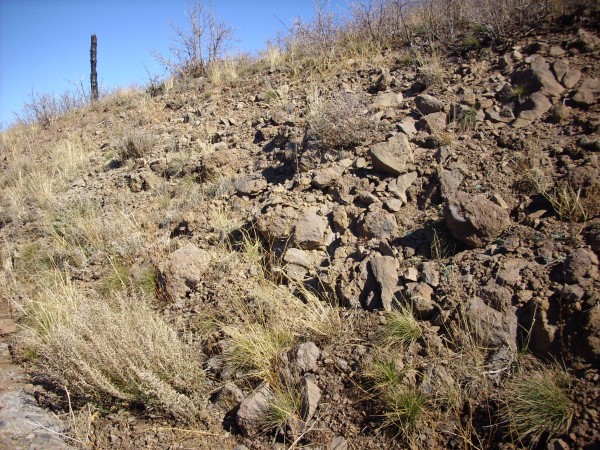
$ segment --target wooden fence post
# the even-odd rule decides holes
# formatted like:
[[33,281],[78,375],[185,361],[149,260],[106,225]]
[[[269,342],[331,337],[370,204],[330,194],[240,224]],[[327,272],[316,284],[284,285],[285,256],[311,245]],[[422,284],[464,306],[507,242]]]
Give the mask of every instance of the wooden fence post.
[[97,62],[97,38],[95,34],[92,34],[91,37],[90,61],[91,67],[90,84],[91,92],[91,97],[92,101],[97,101],[99,97],[96,66]]

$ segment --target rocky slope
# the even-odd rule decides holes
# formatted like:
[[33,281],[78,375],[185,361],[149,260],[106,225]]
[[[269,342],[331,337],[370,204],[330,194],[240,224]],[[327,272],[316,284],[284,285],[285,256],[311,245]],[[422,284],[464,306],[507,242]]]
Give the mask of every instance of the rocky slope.
[[[87,442],[100,448],[328,448],[517,448],[532,443],[515,429],[505,411],[519,379],[561,366],[571,376],[566,391],[574,406],[570,427],[540,436],[539,447],[593,449],[600,439],[599,395],[600,327],[598,256],[600,237],[600,80],[598,31],[578,24],[566,27],[549,26],[511,46],[434,55],[418,68],[402,52],[390,51],[366,61],[348,60],[312,83],[282,67],[251,66],[235,82],[215,85],[202,78],[177,82],[154,96],[139,92],[120,94],[64,117],[27,137],[26,159],[51,160],[52,154],[34,157],[39,148],[53,148],[65,142],[82,151],[81,162],[52,191],[51,206],[44,207],[35,192],[17,207],[6,189],[1,229],[5,280],[11,280],[10,300],[22,304],[30,294],[19,283],[39,268],[40,254],[50,254],[81,290],[93,296],[111,289],[111,281],[140,283],[149,272],[158,280],[154,306],[179,332],[189,337],[207,375],[202,424],[192,427],[176,426],[152,410],[106,408],[91,421]],[[278,357],[276,379],[288,378],[301,397],[299,413],[269,426],[263,417],[281,382],[227,364],[235,324],[244,321],[238,301],[258,305],[257,297],[283,298],[291,292],[305,301],[315,295],[344,321],[342,334],[295,339]],[[372,389],[372,368],[385,359],[403,376],[402,384],[423,399],[415,426],[390,419],[385,395],[392,388]],[[417,318],[416,338],[386,346],[380,335],[399,308]],[[92,208],[91,222],[102,228],[113,251],[93,244],[88,235],[76,239],[78,215],[84,208]],[[6,151],[2,160],[4,173],[14,173],[15,157]],[[57,233],[63,243],[87,243],[82,255],[68,245],[56,246]],[[264,281],[275,293],[257,295],[256,286]],[[5,175],[4,188],[13,187],[13,178]],[[35,361],[26,363],[35,374]]]

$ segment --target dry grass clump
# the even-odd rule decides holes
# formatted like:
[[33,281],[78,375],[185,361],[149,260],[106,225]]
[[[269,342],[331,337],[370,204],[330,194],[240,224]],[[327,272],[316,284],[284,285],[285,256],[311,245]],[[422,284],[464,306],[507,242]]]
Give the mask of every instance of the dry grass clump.
[[383,356],[376,358],[365,367],[362,374],[366,388],[374,397],[380,409],[384,426],[394,426],[402,430],[406,438],[410,440],[417,425],[422,422],[427,406],[427,399],[417,386],[407,378],[409,367],[404,367],[394,358],[390,355],[384,354]]
[[203,383],[203,372],[199,363],[193,356],[193,350],[180,340],[176,333],[150,306],[144,297],[131,293],[122,292],[109,299],[85,298],[64,274],[55,273],[54,282],[40,287],[39,293],[26,309],[25,345],[36,370],[42,376],[75,395],[93,399],[104,405],[113,401],[134,402],[170,415],[179,420],[190,423],[194,422],[199,412],[200,393]]
[[125,161],[129,159],[141,158],[149,154],[152,150],[156,142],[156,140],[154,136],[145,131],[139,130],[131,130],[116,142],[115,149],[117,156],[120,161]]
[[539,149],[533,148],[528,151],[526,155],[519,163],[519,169],[524,175],[523,179],[525,187],[531,192],[543,196],[548,202],[557,215],[563,220],[578,223],[585,222],[590,216],[588,209],[594,202],[582,197],[582,189],[576,186],[567,178],[557,178],[552,162]]
[[411,309],[406,307],[402,307],[399,309],[395,309],[385,314],[386,321],[379,331],[377,340],[383,347],[404,347],[416,341],[422,334],[422,330]]
[[88,157],[82,143],[68,137],[50,146],[40,146],[36,141],[36,132],[34,126],[18,126],[2,134],[0,144],[3,154],[6,158],[6,168],[0,179],[0,185],[4,193],[0,201],[4,215],[15,221],[20,221],[34,214],[40,214],[44,211],[53,210],[57,205],[56,192],[65,189],[70,181],[81,171]]
[[543,438],[549,439],[567,432],[574,414],[574,405],[567,393],[570,388],[569,376],[564,371],[557,369],[536,369],[532,371],[520,374],[506,385],[505,393],[506,397],[503,415],[511,433],[519,444],[532,447]]
[[364,143],[371,137],[376,128],[376,123],[373,117],[368,114],[366,100],[356,94],[338,92],[330,98],[324,100],[317,96],[313,96],[312,102],[309,106],[308,123],[308,134],[309,138],[319,143],[321,147],[327,150],[339,150],[348,149]]

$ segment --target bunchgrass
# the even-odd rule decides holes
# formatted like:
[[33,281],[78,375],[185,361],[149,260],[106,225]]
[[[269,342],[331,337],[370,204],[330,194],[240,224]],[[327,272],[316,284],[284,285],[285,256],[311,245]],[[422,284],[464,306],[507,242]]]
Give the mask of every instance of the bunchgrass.
[[509,428],[511,435],[522,445],[534,446],[543,438],[550,439],[568,431],[574,412],[574,405],[569,396],[570,382],[568,374],[559,369],[538,369],[520,374],[506,385],[506,396],[504,412],[504,418]]
[[406,346],[416,341],[422,334],[422,329],[418,322],[415,318],[410,308],[406,307],[402,307],[399,309],[395,309],[385,314],[386,321],[379,331],[377,338],[380,344],[385,347],[399,347]]

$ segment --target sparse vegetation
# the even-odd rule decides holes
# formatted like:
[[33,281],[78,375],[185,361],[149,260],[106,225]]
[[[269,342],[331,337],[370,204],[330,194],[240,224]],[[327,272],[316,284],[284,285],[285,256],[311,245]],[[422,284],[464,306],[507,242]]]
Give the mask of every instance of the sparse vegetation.
[[519,445],[533,446],[543,438],[549,439],[567,431],[570,425],[574,412],[574,406],[567,393],[570,387],[569,375],[560,370],[538,369],[516,375],[509,383],[506,390],[504,417],[511,432]]
[[[547,439],[559,438],[572,447],[585,447],[600,422],[592,404],[575,404],[596,394],[595,302],[598,243],[597,104],[580,107],[574,99],[598,57],[586,47],[596,34],[585,8],[567,19],[556,37],[538,25],[559,11],[573,11],[576,2],[516,1],[358,0],[345,18],[320,0],[313,21],[297,21],[258,58],[226,55],[230,29],[217,21],[208,2],[193,2],[188,30],[178,30],[172,58],[162,60],[173,76],[164,80],[152,76],[147,88],[118,90],[89,106],[37,97],[27,119],[0,135],[0,274],[2,309],[0,340],[9,338],[35,381],[44,381],[50,407],[67,414],[71,441],[83,446],[198,446],[229,448],[242,441],[250,446],[325,447],[372,447],[450,448],[543,447]],[[506,87],[539,55],[554,65],[547,76],[558,79],[559,59],[581,72],[582,81],[550,101],[572,112],[559,121],[512,122],[531,86]],[[573,378],[537,356],[523,354],[530,346],[532,353],[564,360]],[[373,311],[383,292],[391,294],[392,311]],[[253,410],[251,393],[268,384],[268,396]],[[414,97],[421,92],[435,98],[427,103],[419,112]],[[255,427],[243,439],[240,410]],[[486,239],[468,241],[460,234],[490,231]]]
[[376,125],[375,120],[368,114],[367,105],[364,99],[355,94],[338,93],[328,99],[323,99],[319,96],[313,96],[312,102],[309,106],[308,123],[308,137],[317,141],[325,150],[337,150],[348,149],[364,143],[371,137],[375,130]]
[[66,274],[56,273],[52,284],[41,286],[36,298],[27,308],[25,336],[25,345],[30,353],[35,355],[34,362],[37,372],[75,395],[93,399],[105,405],[114,400],[139,403],[189,423],[194,422],[198,415],[200,405],[198,401],[203,381],[203,373],[197,361],[191,357],[192,352],[158,314],[151,309],[145,299],[130,292],[120,292],[111,299],[85,298],[71,282]]
[[386,321],[380,330],[378,338],[382,345],[388,347],[399,347],[408,345],[417,340],[422,334],[421,328],[409,307],[402,307],[399,309],[395,309],[386,314]]
[[117,155],[120,161],[125,161],[129,159],[141,158],[148,155],[152,150],[155,143],[155,138],[147,132],[140,130],[133,130],[128,132],[120,139],[116,142],[115,147]]

